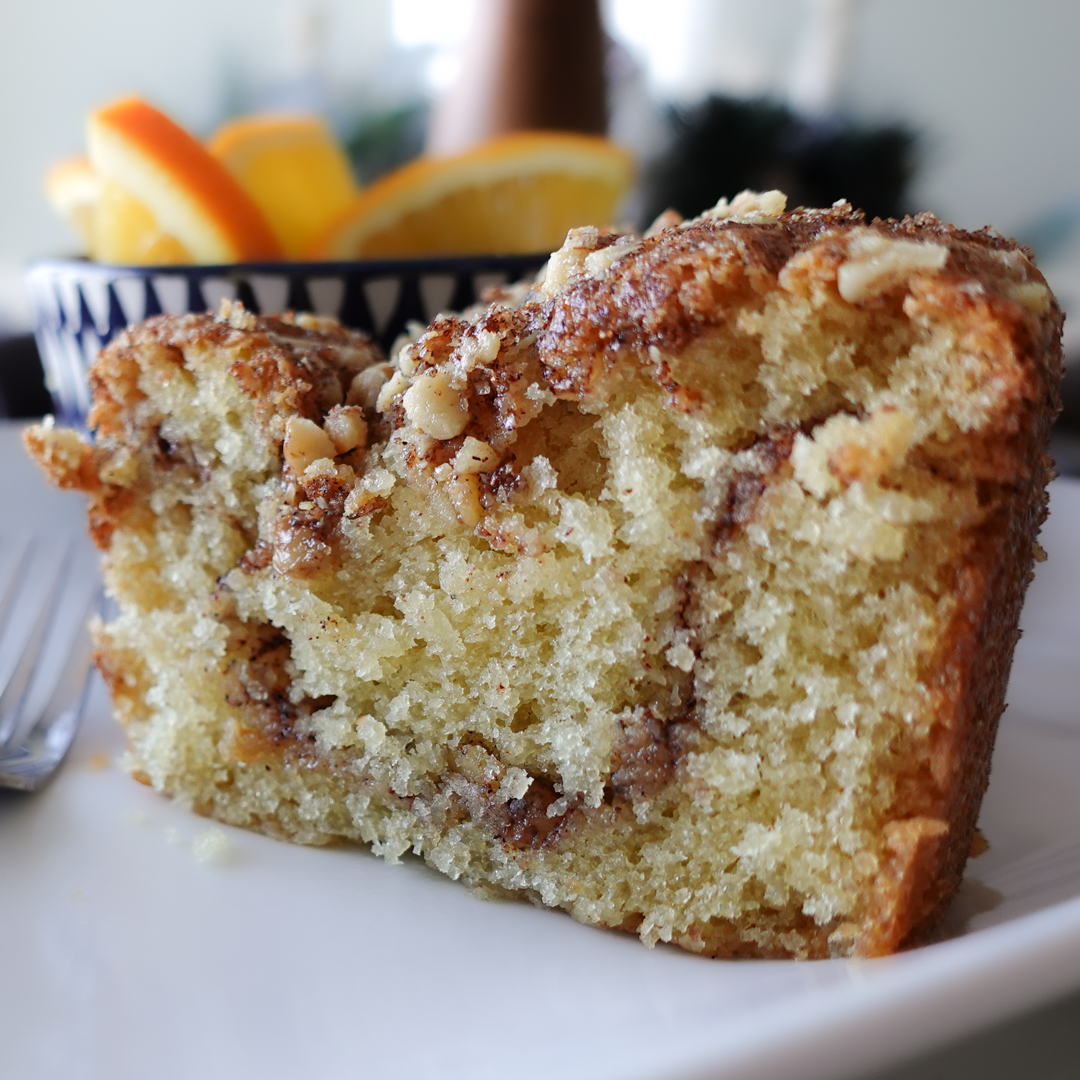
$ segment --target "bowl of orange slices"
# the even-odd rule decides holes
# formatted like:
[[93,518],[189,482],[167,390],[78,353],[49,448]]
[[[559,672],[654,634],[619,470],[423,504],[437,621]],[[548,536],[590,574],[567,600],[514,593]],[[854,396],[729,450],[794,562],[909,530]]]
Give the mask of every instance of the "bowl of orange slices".
[[251,116],[228,122],[204,143],[140,98],[126,98],[91,113],[87,126],[87,154],[56,164],[46,177],[46,195],[83,241],[86,257],[40,260],[26,274],[35,332],[56,412],[65,423],[84,423],[90,400],[85,372],[102,347],[127,326],[157,314],[216,311],[223,299],[238,300],[260,315],[309,310],[366,332],[385,350],[414,320],[425,324],[440,312],[461,310],[483,298],[489,288],[534,276],[571,227],[612,222],[633,176],[628,153],[602,138],[561,132],[522,132],[499,137],[454,157],[416,159],[361,190],[343,149],[322,119],[309,116]]

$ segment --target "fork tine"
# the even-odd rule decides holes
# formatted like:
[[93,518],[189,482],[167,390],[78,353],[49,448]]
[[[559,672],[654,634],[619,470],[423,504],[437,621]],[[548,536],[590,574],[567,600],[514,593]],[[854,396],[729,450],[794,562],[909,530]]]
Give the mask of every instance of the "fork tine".
[[15,599],[18,594],[20,585],[25,576],[25,571],[30,558],[32,542],[31,537],[27,536],[23,541],[4,587],[3,595],[0,599],[0,634],[3,632],[15,606]]
[[101,609],[102,589],[94,589],[79,619],[79,627],[63,665],[63,674],[44,709],[14,750],[0,750],[0,786],[32,791],[51,775],[65,755],[79,726],[88,699],[93,655],[93,643],[87,623],[89,615]]
[[25,700],[26,692],[41,653],[43,642],[50,625],[71,566],[74,543],[69,542],[64,549],[64,553],[50,585],[48,593],[22,651],[0,696],[0,753],[18,729]]

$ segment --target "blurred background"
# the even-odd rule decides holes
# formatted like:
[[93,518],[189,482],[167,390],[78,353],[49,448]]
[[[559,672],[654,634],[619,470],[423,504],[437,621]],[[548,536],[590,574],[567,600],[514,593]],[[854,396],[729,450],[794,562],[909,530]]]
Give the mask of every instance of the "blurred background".
[[[1076,62],[1080,6],[1067,0],[710,0],[603,0],[609,135],[634,150],[643,181],[625,211],[638,224],[669,203],[690,214],[747,184],[785,187],[796,203],[848,197],[872,214],[927,210],[965,228],[992,226],[1031,245],[1066,310],[1080,312],[1080,153],[1075,104],[1080,98],[1080,66]],[[225,119],[254,110],[315,111],[329,118],[365,182],[423,150],[433,103],[456,83],[477,0],[189,0],[184,4],[148,4],[141,0],[0,0],[0,335],[0,374],[9,415],[37,411],[45,404],[11,383],[34,362],[21,274],[35,256],[75,253],[77,243],[41,195],[42,173],[57,160],[82,151],[87,110],[125,94],[141,94],[198,135],[206,135]],[[1055,449],[1061,468],[1080,472],[1080,457],[1066,437]],[[1067,381],[1066,427],[1079,421],[1073,374]],[[1080,356],[1080,316],[1066,328],[1066,353]]]

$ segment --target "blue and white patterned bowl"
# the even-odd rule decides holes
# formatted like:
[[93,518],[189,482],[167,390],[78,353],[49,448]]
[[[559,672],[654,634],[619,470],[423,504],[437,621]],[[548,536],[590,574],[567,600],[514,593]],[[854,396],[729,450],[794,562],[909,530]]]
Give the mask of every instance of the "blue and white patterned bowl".
[[129,325],[156,314],[216,311],[222,298],[239,299],[253,312],[271,315],[289,311],[309,311],[338,318],[345,325],[365,331],[386,350],[411,320],[427,323],[439,312],[459,310],[476,301],[489,286],[517,281],[538,271],[547,255],[508,255],[398,260],[307,263],[261,263],[200,266],[119,267],[96,264],[79,258],[38,261],[27,272],[27,287],[35,322],[35,334],[58,421],[83,426],[90,405],[86,371],[102,347]]

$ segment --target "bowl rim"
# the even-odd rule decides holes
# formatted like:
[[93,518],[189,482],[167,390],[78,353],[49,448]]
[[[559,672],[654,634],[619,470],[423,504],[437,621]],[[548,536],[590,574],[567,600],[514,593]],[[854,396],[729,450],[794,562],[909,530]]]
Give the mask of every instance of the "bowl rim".
[[547,261],[552,252],[547,251],[540,253],[520,253],[361,260],[293,261],[288,260],[245,262],[217,264],[184,264],[134,265],[97,263],[85,256],[47,257],[32,260],[26,267],[26,273],[42,270],[63,271],[110,277],[155,277],[165,275],[196,277],[221,277],[263,274],[318,276],[343,276],[351,274],[389,275],[422,272],[467,272],[498,268],[515,269],[541,265]]

